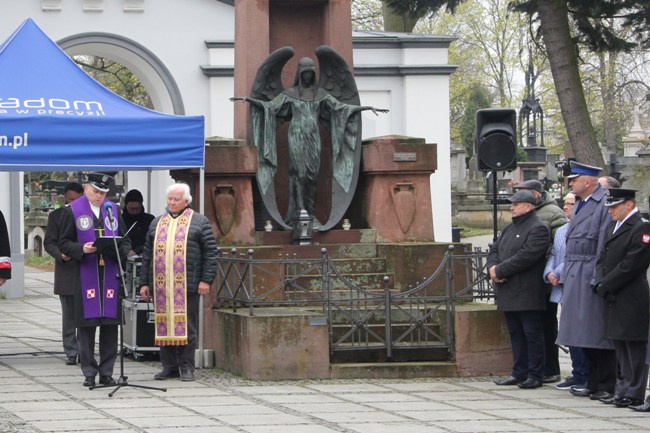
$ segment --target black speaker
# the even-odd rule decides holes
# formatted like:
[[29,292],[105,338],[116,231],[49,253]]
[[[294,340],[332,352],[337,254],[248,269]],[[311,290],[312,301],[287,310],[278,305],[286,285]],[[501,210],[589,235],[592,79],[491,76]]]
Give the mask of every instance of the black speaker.
[[510,171],[516,168],[516,158],[517,154],[516,143],[516,112],[512,109],[481,109],[476,112],[476,152],[479,171]]

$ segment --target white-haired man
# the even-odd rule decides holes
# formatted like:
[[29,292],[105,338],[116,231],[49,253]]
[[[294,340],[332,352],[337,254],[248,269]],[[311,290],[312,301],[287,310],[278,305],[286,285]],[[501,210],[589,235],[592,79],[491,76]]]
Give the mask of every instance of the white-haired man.
[[184,381],[194,381],[195,351],[197,343],[200,296],[206,295],[216,276],[216,264],[217,252],[216,241],[208,218],[189,208],[192,200],[188,184],[178,183],[167,187],[167,204],[166,211],[152,222],[146,237],[140,277],[140,295],[145,301],[153,297],[155,317],[155,344],[160,346],[160,357],[163,369],[153,377],[157,380],[163,380],[180,377]]

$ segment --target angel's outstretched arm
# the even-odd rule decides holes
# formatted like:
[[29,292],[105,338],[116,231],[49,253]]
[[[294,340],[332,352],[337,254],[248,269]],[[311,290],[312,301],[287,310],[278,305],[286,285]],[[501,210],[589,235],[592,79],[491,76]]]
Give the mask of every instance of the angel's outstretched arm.
[[376,108],[371,106],[358,106],[353,110],[356,112],[367,111],[371,111],[376,115],[378,115],[378,113],[386,113],[390,111],[387,109],[380,108]]
[[232,97],[228,99],[232,102],[240,100],[242,101],[251,103],[253,105],[261,108],[263,105],[262,101],[261,101],[257,99],[245,96],[243,97]]

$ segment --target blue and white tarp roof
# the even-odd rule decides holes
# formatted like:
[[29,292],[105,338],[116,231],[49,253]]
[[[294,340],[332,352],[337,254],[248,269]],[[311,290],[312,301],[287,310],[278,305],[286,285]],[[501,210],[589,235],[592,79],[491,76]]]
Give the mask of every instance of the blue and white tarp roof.
[[155,112],[132,103],[111,92],[88,75],[37,26],[33,20],[27,19],[0,47],[0,171],[65,171],[110,169],[119,170],[138,170],[204,167],[204,120],[202,116],[178,116]]

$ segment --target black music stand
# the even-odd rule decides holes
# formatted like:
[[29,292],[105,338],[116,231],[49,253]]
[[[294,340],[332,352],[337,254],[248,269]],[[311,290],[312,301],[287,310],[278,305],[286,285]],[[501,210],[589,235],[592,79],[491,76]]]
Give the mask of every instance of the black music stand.
[[[124,373],[124,336],[123,329],[125,317],[124,297],[121,297],[120,304],[121,302],[122,316],[119,325],[120,351],[119,355],[120,359],[120,374],[116,385],[102,385],[89,387],[90,390],[115,386],[115,388],[107,396],[112,397],[117,391],[123,387],[132,387],[155,390],[166,392],[167,388],[149,386],[133,384],[128,382],[128,377]],[[113,246],[115,249],[119,269],[118,280],[122,287],[120,293],[124,293],[126,287],[125,274],[123,269],[118,246],[117,237],[113,235]]]

